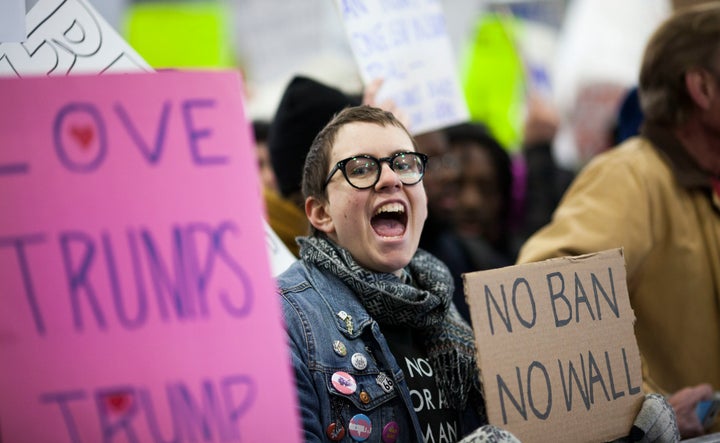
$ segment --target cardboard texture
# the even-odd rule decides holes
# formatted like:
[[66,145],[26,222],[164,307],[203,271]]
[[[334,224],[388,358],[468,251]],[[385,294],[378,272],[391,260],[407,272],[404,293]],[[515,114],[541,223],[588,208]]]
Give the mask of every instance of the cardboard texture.
[[552,441],[556,442],[609,441],[627,434],[643,402],[641,362],[633,328],[635,317],[629,302],[623,253],[620,248],[582,256],[562,258],[486,271],[464,274],[465,295],[470,308],[489,422],[510,431],[525,443]]

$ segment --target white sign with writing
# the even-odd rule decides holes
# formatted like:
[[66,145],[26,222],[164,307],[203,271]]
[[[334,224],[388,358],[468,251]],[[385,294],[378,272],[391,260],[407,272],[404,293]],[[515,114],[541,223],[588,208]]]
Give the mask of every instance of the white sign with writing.
[[153,71],[152,69],[96,11],[86,0],[40,0],[30,11],[25,18],[24,24],[27,29],[27,39],[21,43],[0,43],[0,76],[61,75],[88,73]]
[[390,98],[406,113],[410,120],[411,133],[418,134],[468,120],[468,111],[460,87],[453,53],[440,0],[336,0],[364,83],[369,84],[373,79],[384,78],[383,86],[378,95],[378,103]]

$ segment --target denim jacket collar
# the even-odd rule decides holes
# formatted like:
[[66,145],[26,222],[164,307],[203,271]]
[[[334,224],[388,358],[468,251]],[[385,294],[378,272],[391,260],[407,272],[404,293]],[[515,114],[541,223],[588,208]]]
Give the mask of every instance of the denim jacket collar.
[[[300,260],[298,263],[305,267],[306,276],[311,284],[318,289],[319,295],[326,307],[332,312],[335,326],[343,335],[349,338],[357,338],[362,334],[365,328],[371,325],[374,321],[367,311],[356,296],[349,294],[354,294],[350,288],[338,278],[324,273],[318,268],[310,266],[305,266]],[[343,294],[338,297],[333,297],[333,294]]]

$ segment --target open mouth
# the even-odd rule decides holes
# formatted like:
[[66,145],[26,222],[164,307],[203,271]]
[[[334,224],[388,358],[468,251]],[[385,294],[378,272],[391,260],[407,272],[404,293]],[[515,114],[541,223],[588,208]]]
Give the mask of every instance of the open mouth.
[[388,203],[378,208],[373,216],[371,220],[371,225],[376,233],[382,237],[398,237],[403,235],[405,231],[407,223],[407,215],[404,206],[399,203]]

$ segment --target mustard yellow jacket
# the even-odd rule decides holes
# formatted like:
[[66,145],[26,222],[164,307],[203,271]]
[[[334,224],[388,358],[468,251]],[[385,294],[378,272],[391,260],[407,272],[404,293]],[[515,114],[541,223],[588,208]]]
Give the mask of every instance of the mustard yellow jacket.
[[263,188],[263,195],[266,211],[267,222],[295,257],[299,257],[299,247],[295,241],[296,237],[308,235],[309,231],[309,222],[304,212],[289,200],[284,198],[274,191]]
[[656,127],[645,127],[642,134],[597,157],[582,170],[561,201],[550,223],[525,242],[518,259],[519,264],[553,257],[581,254],[619,247],[624,248],[631,304],[637,318],[635,330],[643,361],[644,386],[647,391],[668,394],[684,387],[707,381],[720,391],[720,200],[713,194],[709,176],[702,172],[670,132]]

